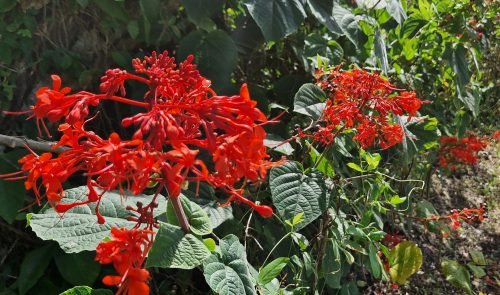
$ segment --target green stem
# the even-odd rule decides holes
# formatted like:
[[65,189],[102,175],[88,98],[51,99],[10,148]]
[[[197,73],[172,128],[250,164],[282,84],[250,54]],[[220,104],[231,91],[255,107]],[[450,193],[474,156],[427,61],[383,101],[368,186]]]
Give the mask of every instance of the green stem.
[[270,257],[271,255],[280,243],[282,242],[294,232],[292,231],[289,232],[278,241],[279,242],[273,247],[264,261],[262,265],[265,265],[267,261]]

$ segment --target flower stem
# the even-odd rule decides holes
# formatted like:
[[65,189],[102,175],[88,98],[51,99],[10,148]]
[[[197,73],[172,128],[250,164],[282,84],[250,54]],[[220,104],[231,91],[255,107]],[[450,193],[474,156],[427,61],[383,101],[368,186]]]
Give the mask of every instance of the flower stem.
[[171,197],[169,198],[173,207],[174,211],[175,214],[183,231],[186,233],[190,233],[190,226],[182,206],[179,195],[176,197]]

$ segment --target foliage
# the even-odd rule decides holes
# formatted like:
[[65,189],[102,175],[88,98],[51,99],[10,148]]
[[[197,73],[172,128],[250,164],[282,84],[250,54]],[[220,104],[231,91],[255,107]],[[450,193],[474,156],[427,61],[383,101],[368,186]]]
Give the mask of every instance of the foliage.
[[[28,225],[41,240],[31,241],[21,262],[8,257],[6,272],[0,272],[0,293],[45,294],[105,294],[116,285],[121,292],[170,294],[179,288],[190,294],[358,294],[374,283],[405,285],[428,259],[407,234],[421,223],[430,231],[450,237],[462,222],[484,221],[487,207],[461,209],[442,215],[421,196],[438,164],[475,164],[478,151],[498,135],[475,137],[467,130],[494,131],[498,125],[493,63],[498,33],[495,29],[498,9],[493,2],[434,0],[405,1],[239,0],[126,1],[104,0],[39,1],[0,1],[0,108],[11,114],[25,113],[37,120],[26,121],[11,115],[0,116],[1,133],[31,137],[53,135],[60,150],[46,150],[41,154],[7,147],[0,156],[0,222],[9,227]],[[486,263],[477,252],[470,263],[442,260],[441,268],[448,282],[470,294],[474,292],[468,276],[484,277]],[[86,90],[69,92],[55,72],[72,88]],[[17,180],[26,176],[27,195]],[[104,72],[98,88],[96,78]],[[404,222],[395,224],[395,216]]]

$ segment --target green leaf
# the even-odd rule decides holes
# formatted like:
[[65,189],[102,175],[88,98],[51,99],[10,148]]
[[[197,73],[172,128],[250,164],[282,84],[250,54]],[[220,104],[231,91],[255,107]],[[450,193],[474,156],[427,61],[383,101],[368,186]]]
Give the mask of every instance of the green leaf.
[[393,205],[397,205],[401,204],[405,202],[407,198],[405,197],[402,198],[397,195],[392,196],[389,202]]
[[403,8],[400,0],[388,0],[387,3],[386,9],[389,14],[394,18],[399,25],[403,25],[403,23],[407,17],[407,15]]
[[288,162],[283,165],[273,168],[270,173],[270,184],[273,203],[277,209],[280,216],[285,220],[292,220],[298,213],[304,213],[303,221],[296,226],[295,230],[300,230],[313,221],[322,214],[327,207],[329,197],[326,193],[325,183],[320,173],[315,172],[308,174],[304,174],[297,162]]
[[341,287],[340,282],[341,284],[342,272],[342,267],[340,253],[339,248],[337,242],[333,239],[329,239],[326,247],[324,259],[321,265],[321,269],[324,275],[325,280],[327,285],[331,288],[338,289]]
[[[103,195],[100,205],[99,211],[105,218],[106,222],[103,224],[99,224],[95,215],[95,210],[96,204],[92,203],[75,207],[64,214],[60,215],[50,208],[38,214],[28,214],[29,221],[29,225],[40,238],[46,240],[55,240],[65,252],[70,253],[80,252],[85,250],[92,251],[104,238],[109,236],[112,227],[122,227],[131,228],[135,226],[136,222],[129,221],[126,219],[134,214],[125,209],[129,205],[135,207],[137,202],[141,202],[148,205],[151,200],[152,196],[143,195],[122,197],[118,192],[108,192]],[[68,203],[85,200],[89,189],[85,186],[65,190],[64,197],[61,202]],[[165,197],[159,195],[156,200],[159,206],[154,210],[154,215],[157,216],[164,213],[166,209],[166,202]]]
[[4,13],[9,11],[13,9],[16,6],[17,2],[16,0],[0,0],[0,13]]
[[86,252],[75,253],[69,254],[65,253],[59,254],[54,256],[55,262],[61,276],[68,282],[73,285],[93,285],[99,275],[102,265],[95,261],[95,252],[84,251]]
[[60,294],[61,295],[113,295],[113,291],[106,289],[92,289],[91,287],[85,286],[78,286],[71,288]]
[[[331,40],[328,36],[323,36],[317,33],[312,33],[307,35],[304,41],[304,51],[303,49],[304,64],[307,70],[313,72],[317,68],[321,67],[320,63],[333,64],[337,64],[341,63],[344,53],[342,47],[335,40]],[[311,65],[311,59],[312,61],[312,68]]]
[[464,104],[472,113],[474,117],[477,117],[479,114],[482,97],[480,90],[473,86],[472,91],[460,89],[458,89],[458,97]]
[[389,70],[389,64],[387,55],[387,51],[385,42],[381,32],[380,29],[377,29],[374,36],[374,49],[375,55],[379,61],[381,65],[382,71],[386,76]]
[[[462,91],[469,82],[471,77],[471,73],[468,66],[467,57],[467,52],[464,46],[459,43],[454,46],[447,44],[447,50],[451,50],[451,54],[447,56],[449,56],[448,60],[455,74],[455,78],[459,91]],[[449,47],[452,46],[453,48]]]
[[125,10],[123,3],[112,0],[94,0],[93,2],[105,13],[112,18],[115,19],[125,22],[129,21],[128,20],[128,15],[126,11]]
[[418,0],[418,5],[420,12],[420,13],[424,19],[429,20],[432,18],[432,13],[433,15],[431,4],[426,0]]
[[333,16],[335,20],[340,26],[344,34],[353,44],[357,49],[361,48],[360,36],[362,33],[358,23],[358,18],[349,10],[343,7],[336,3],[335,2],[332,12]]
[[203,20],[210,17],[219,12],[222,12],[224,1],[222,0],[182,0],[182,3],[186,11],[188,18],[196,24],[199,24]]
[[462,265],[456,261],[450,260],[443,260],[441,264],[441,271],[445,276],[447,281],[454,286],[464,291],[468,294],[473,294],[471,287],[470,279],[470,275],[466,267]]
[[258,278],[258,283],[262,285],[264,285],[270,282],[280,274],[283,269],[288,263],[290,259],[287,257],[279,257],[274,260],[262,268],[259,273]]
[[[21,181],[7,181],[1,178],[0,179],[0,205],[0,217],[4,219],[9,223],[13,222],[19,211],[23,206],[26,193],[25,187]],[[22,150],[18,150],[0,155],[0,174],[11,173],[19,170],[17,163],[18,159],[26,154],[26,151]]]
[[219,252],[214,253],[204,261],[203,267],[205,279],[208,284],[213,291],[220,295],[252,295],[256,294],[255,288],[249,270],[245,250],[235,235],[229,235],[220,240],[219,247]]
[[317,169],[323,173],[325,175],[329,177],[333,177],[335,174],[334,169],[330,162],[326,157],[322,157],[319,153],[312,145],[308,144],[308,145],[310,149],[309,155],[311,159],[312,163],[315,163]]
[[361,168],[358,164],[351,162],[349,162],[348,164],[347,162],[347,166],[354,170],[358,171],[359,172],[365,172],[365,170]]
[[[206,212],[197,204],[193,202],[188,198],[181,194],[179,198],[190,226],[190,230],[196,235],[206,235],[212,232],[212,228],[210,220]],[[167,203],[167,219],[168,223],[179,226],[180,224],[175,214],[174,209],[170,200]]]
[[307,3],[309,8],[316,19],[325,26],[333,33],[340,35],[344,33],[343,32],[339,25],[333,17],[332,14],[333,5],[333,1],[312,0],[308,0]]
[[306,115],[316,120],[320,118],[323,110],[326,105],[324,101],[327,99],[327,95],[323,92],[321,88],[311,83],[306,83],[300,87],[294,98],[294,112]]
[[55,249],[53,244],[47,244],[43,246],[35,249],[28,253],[24,258],[20,267],[20,273],[17,281],[19,288],[19,294],[23,295],[35,285],[40,278],[44,275],[47,268],[52,258]]
[[480,251],[471,250],[470,252],[469,250],[470,255],[472,259],[475,264],[480,266],[484,266],[486,265],[486,261],[482,252]]
[[404,38],[413,38],[417,33],[427,22],[426,20],[421,18],[419,15],[413,14],[404,22],[402,31],[401,31]]
[[139,33],[139,23],[135,20],[131,20],[127,25],[127,29],[131,38],[135,40],[138,37]]
[[376,247],[371,242],[369,245],[369,252],[368,250],[369,256],[369,267],[370,271],[372,274],[376,279],[380,279],[382,271],[381,264],[382,266],[382,264],[379,257],[377,253],[378,252]]
[[394,247],[389,253],[390,267],[389,273],[392,281],[397,283],[401,285],[405,284],[408,278],[419,270],[422,264],[423,257],[421,249],[414,243],[409,241],[403,241]]
[[[437,211],[434,207],[429,201],[423,200],[417,204],[417,206],[416,210],[417,216],[425,218],[427,217],[439,215]],[[441,221],[430,221],[426,224],[428,225],[428,229],[432,232],[440,234],[446,233],[450,231],[449,227]]]
[[233,41],[227,33],[221,30],[216,30],[208,33],[197,31],[193,31],[181,40],[177,53],[178,60],[184,60],[189,54],[194,54],[196,63],[201,73],[211,80],[214,87],[223,88],[229,86],[230,76],[238,61],[238,57],[237,48]]
[[285,142],[285,140],[279,136],[274,134],[267,134],[266,139],[264,139],[264,145],[269,148],[273,149],[275,151],[283,154],[289,156],[293,154],[294,150],[294,149],[289,142]]
[[261,30],[267,42],[268,41],[277,41],[287,36],[296,31],[306,15],[302,2],[299,0],[291,0],[287,1],[277,0],[244,0],[243,2],[247,8],[250,14]]
[[217,246],[215,241],[211,238],[207,238],[202,240],[204,241],[203,242],[207,248],[210,252],[214,252],[215,251]]
[[351,281],[347,284],[344,284],[340,292],[340,295],[358,295],[359,293],[359,291],[355,281]]
[[368,165],[367,169],[368,171],[373,170],[375,170],[378,166],[382,158],[380,154],[378,153],[373,153],[363,152],[363,156]]
[[160,228],[157,233],[152,247],[149,252],[146,267],[178,268],[183,269],[192,269],[202,263],[210,254],[209,250],[202,240],[190,233],[186,234],[180,227],[162,222],[160,220]]
[[159,7],[161,6],[160,0],[139,0],[140,8],[143,15],[149,22],[150,23],[154,23],[159,19],[160,15],[160,11]]
[[467,267],[471,270],[475,278],[481,278],[487,275],[483,267],[477,265],[472,263],[467,263]]

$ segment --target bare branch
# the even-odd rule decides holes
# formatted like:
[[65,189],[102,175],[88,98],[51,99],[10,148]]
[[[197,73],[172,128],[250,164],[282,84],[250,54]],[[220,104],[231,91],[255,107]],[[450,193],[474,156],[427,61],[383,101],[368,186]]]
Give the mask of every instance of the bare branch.
[[56,142],[42,141],[37,141],[29,139],[22,137],[11,136],[0,134],[0,145],[8,146],[12,148],[25,147],[27,146],[32,149],[35,150],[47,152],[60,153],[68,148],[62,147],[54,149],[51,147],[56,144]]

